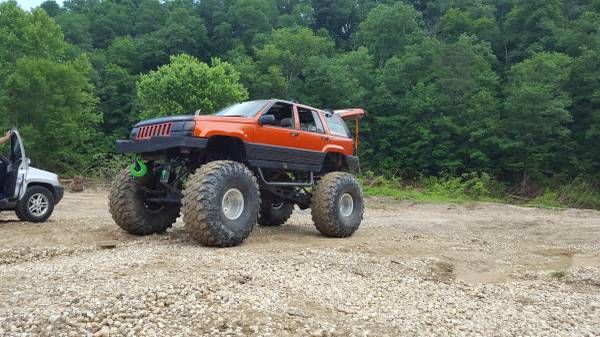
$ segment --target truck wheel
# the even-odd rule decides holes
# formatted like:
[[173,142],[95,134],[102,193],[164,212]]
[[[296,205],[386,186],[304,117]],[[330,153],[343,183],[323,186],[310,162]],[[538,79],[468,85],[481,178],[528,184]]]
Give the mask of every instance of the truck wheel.
[[146,193],[143,188],[148,178],[137,179],[131,176],[130,170],[126,169],[119,174],[113,181],[109,195],[109,210],[115,223],[124,230],[129,233],[135,235],[147,235],[164,232],[174,223],[179,215],[179,207],[154,204],[146,201]]
[[351,174],[343,172],[333,172],[327,174],[321,178],[317,184],[312,196],[311,205],[311,212],[313,221],[316,227],[323,235],[340,238],[352,235],[358,228],[362,220],[364,208],[361,188],[358,182]]
[[186,188],[183,193],[182,210],[185,227],[194,239],[207,246],[229,247],[239,244],[248,237],[257,221],[260,201],[260,194],[255,176],[247,167],[238,162],[222,160],[211,162],[202,166],[188,179]]
[[294,204],[288,202],[280,201],[273,201],[268,199],[262,201],[259,215],[258,219],[258,223],[263,226],[279,226],[283,224],[288,220],[292,213],[294,208]]
[[22,199],[17,204],[15,211],[18,218],[23,221],[34,222],[44,222],[50,217],[53,212],[54,206],[54,197],[51,191],[44,187],[40,186],[33,186],[28,187]]

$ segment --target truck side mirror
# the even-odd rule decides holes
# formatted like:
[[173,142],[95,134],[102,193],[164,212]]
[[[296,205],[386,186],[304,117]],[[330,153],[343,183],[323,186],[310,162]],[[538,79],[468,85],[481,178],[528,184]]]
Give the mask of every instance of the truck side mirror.
[[275,116],[271,114],[266,114],[268,115],[263,115],[259,118],[258,123],[261,125],[274,125],[276,121]]

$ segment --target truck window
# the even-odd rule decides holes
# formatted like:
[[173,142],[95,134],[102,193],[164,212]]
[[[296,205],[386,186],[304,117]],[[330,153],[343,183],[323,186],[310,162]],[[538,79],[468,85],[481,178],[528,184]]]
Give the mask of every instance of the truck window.
[[350,138],[350,134],[346,124],[345,123],[340,117],[334,114],[325,114],[325,119],[328,126],[332,135],[340,136],[343,137]]
[[298,113],[300,124],[300,128],[302,131],[306,131],[320,133],[324,133],[324,129],[320,119],[319,118],[316,111],[313,111],[309,109],[298,107]]
[[295,128],[294,124],[293,111],[292,106],[293,105],[281,102],[277,102],[267,111],[262,115],[267,115],[271,114],[275,116],[275,122],[274,126],[282,127],[291,129]]

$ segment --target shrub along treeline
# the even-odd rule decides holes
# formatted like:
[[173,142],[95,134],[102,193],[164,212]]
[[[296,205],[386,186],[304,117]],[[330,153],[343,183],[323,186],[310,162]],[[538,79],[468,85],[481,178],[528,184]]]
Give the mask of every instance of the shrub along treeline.
[[[418,0],[396,1],[353,0],[123,0],[119,1],[67,0],[60,6],[52,0],[27,13],[12,2],[0,3],[0,115],[2,126],[18,125],[26,136],[27,148],[38,165],[68,174],[95,168],[96,163],[104,163],[115,138],[126,137],[130,126],[141,117],[193,111],[200,106],[206,114],[238,99],[279,97],[327,108],[363,106],[369,113],[362,129],[361,157],[363,169],[390,177],[459,176],[473,172],[483,173],[503,183],[509,194],[520,195],[543,190],[544,185],[600,180],[600,0]],[[227,93],[226,98],[213,95],[216,89]]]

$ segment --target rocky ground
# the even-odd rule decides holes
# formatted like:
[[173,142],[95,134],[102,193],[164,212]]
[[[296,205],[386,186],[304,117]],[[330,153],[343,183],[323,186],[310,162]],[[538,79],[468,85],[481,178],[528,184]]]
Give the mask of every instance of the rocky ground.
[[363,225],[353,237],[346,239],[330,239],[320,236],[312,225],[309,212],[297,210],[288,224],[280,228],[256,228],[249,240],[239,247],[220,249],[202,247],[187,237],[180,219],[173,229],[162,235],[136,237],[125,234],[114,225],[107,210],[105,192],[67,194],[49,222],[39,225],[19,222],[11,212],[0,214],[0,336],[206,336],[210,335],[311,336],[600,336],[600,212],[585,210],[548,210],[491,204],[416,204],[385,199],[369,199]]

